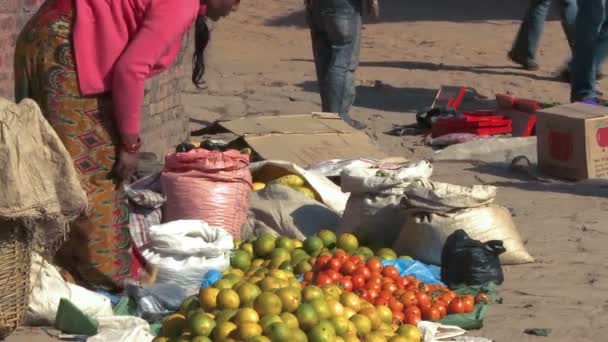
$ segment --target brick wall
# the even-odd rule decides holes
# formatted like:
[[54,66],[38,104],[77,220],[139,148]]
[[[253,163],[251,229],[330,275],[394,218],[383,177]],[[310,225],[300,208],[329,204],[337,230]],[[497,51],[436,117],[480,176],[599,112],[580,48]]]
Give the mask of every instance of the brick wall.
[[[189,136],[188,127],[188,119],[181,101],[181,91],[184,85],[184,75],[189,72],[189,58],[184,57],[185,47],[172,67],[160,75],[148,81],[146,85],[146,93],[142,113],[142,150],[149,152],[153,152],[160,156],[171,150],[173,146]],[[21,29],[44,0],[0,0],[0,95],[11,99],[14,97],[13,56],[16,37]],[[189,41],[187,36],[185,42]]]

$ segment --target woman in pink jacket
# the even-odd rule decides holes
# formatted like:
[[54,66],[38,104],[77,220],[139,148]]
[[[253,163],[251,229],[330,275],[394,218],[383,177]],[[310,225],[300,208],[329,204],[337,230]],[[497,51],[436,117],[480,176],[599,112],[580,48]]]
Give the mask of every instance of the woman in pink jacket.
[[64,143],[73,158],[89,196],[91,210],[73,225],[69,239],[62,247],[57,260],[76,281],[98,289],[119,290],[124,279],[130,276],[132,256],[126,198],[119,185],[122,180],[128,180],[134,173],[139,148],[140,110],[143,101],[145,80],[165,70],[177,56],[184,36],[192,26],[196,24],[192,80],[198,87],[204,72],[203,52],[209,39],[206,17],[216,20],[229,14],[241,0],[46,0],[18,37],[15,57],[16,99],[31,98],[37,101],[46,117]]

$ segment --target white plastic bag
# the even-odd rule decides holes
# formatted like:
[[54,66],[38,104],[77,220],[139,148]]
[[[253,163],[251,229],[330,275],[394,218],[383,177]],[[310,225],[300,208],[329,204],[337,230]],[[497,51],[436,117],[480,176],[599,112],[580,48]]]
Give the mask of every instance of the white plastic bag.
[[422,337],[422,342],[428,342],[443,341],[466,334],[466,330],[459,327],[455,326],[444,325],[436,322],[425,321],[421,321],[418,325],[419,330],[421,331]]
[[97,318],[107,316],[114,316],[110,299],[104,296],[88,290],[80,286],[65,282],[55,267],[43,259],[40,255],[33,252],[30,279],[32,288],[26,321],[26,325],[36,326],[41,325],[53,325],[55,321],[60,299],[65,298],[67,299],[87,315],[93,318]]
[[262,179],[262,181],[273,179],[288,174],[294,174],[303,178],[315,191],[319,196],[322,202],[329,208],[340,214],[344,211],[348,199],[348,195],[343,193],[337,185],[323,175],[314,172],[308,171],[291,162],[274,160],[268,160],[250,164],[250,169],[253,176],[254,180]]
[[150,243],[142,249],[142,255],[150,264],[158,269],[157,284],[174,284],[184,290],[187,295],[192,295],[198,292],[199,285],[206,272],[213,269],[222,270],[228,267],[230,262],[230,252],[234,247],[233,238],[227,231],[221,228],[209,226],[206,222],[199,220],[180,220],[154,226],[149,230]]
[[144,320],[138,317],[130,316],[115,316],[113,317],[104,317],[97,319],[99,324],[98,329],[98,334],[87,339],[88,342],[106,342],[110,341],[115,342],[151,342],[155,337],[151,334],[149,324]]
[[[375,168],[364,168],[348,169],[342,172],[341,177],[342,191],[351,193],[349,198],[337,232],[341,234],[362,229],[370,229],[374,232],[382,232],[382,242],[392,242],[397,237],[399,228],[404,220],[403,212],[399,205],[403,196],[403,190],[413,181],[419,179],[428,179],[433,171],[432,165],[426,161],[410,163],[396,170],[387,170]],[[381,242],[376,238],[377,242]]]
[[307,168],[307,170],[327,177],[338,177],[343,171],[358,168],[376,168],[394,170],[398,169],[408,161],[401,157],[394,157],[381,160],[360,158],[361,159],[333,159],[322,162]]

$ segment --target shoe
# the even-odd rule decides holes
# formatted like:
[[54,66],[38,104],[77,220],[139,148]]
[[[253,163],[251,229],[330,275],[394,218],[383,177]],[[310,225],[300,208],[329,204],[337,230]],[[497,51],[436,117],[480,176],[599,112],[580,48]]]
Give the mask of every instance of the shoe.
[[608,106],[608,102],[598,97],[594,97],[592,98],[574,99],[570,102],[578,102],[591,105],[604,106]]
[[367,125],[357,120],[350,118],[346,119],[343,120],[352,127],[357,130],[363,130],[367,128]]
[[514,52],[514,50],[510,50],[508,54],[508,58],[512,60],[515,63],[521,65],[524,69],[532,71],[538,70],[539,66],[536,62],[532,61],[528,61],[527,59],[523,58]]

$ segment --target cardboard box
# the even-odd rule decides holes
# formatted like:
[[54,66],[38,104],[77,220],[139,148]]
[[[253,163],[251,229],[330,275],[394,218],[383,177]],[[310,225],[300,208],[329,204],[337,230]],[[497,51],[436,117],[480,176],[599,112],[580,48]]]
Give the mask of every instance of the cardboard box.
[[538,111],[536,128],[539,169],[546,174],[572,180],[581,180],[591,178],[608,178],[608,107],[590,105],[578,103],[549,108]]
[[265,116],[244,118],[216,123],[205,131],[217,133],[230,132],[240,137],[230,144],[238,148],[250,147],[256,155],[265,160],[282,160],[292,162],[304,168],[326,160],[335,159],[348,159],[363,158],[382,159],[388,157],[379,147],[374,144],[364,131],[358,131],[347,124],[335,114],[325,113],[313,113],[303,115]]

